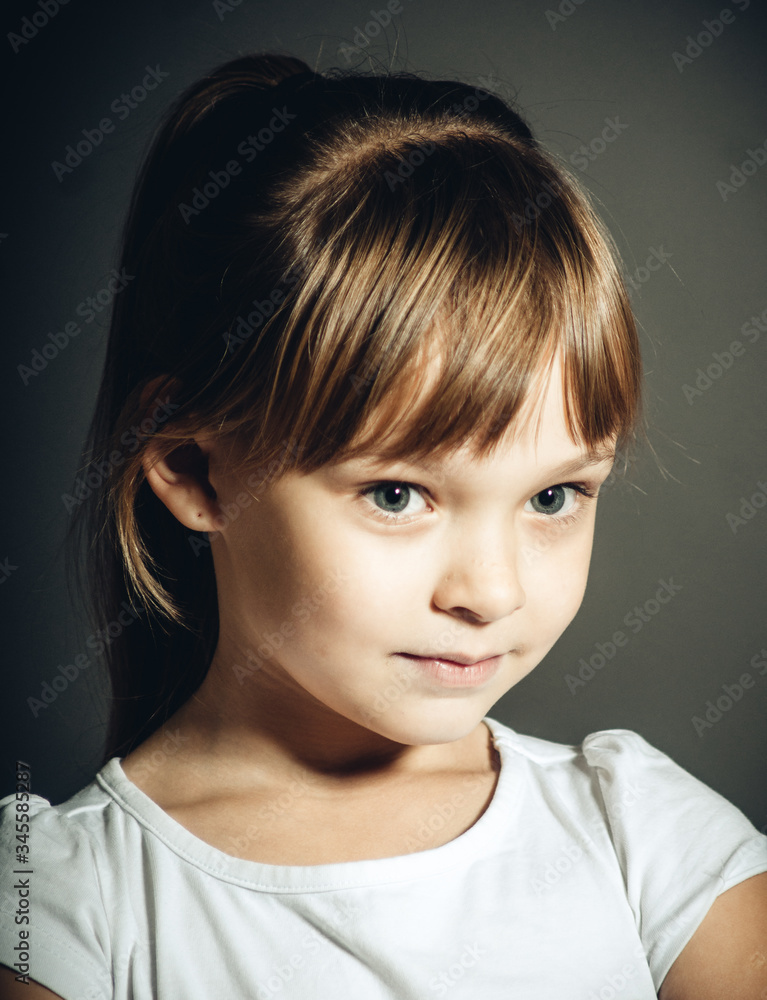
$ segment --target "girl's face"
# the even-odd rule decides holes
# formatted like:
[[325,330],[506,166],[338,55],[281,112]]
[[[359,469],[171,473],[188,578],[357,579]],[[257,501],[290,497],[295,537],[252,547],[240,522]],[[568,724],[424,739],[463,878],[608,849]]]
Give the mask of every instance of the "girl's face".
[[[230,517],[212,544],[218,588],[221,629],[214,665],[236,704],[281,714],[288,708],[297,718],[346,731],[350,723],[404,745],[454,742],[474,730],[493,704],[539,663],[576,614],[583,597],[591,554],[596,502],[583,493],[596,493],[612,466],[611,441],[599,455],[589,455],[571,440],[566,429],[559,364],[554,365],[535,406],[512,442],[507,433],[490,458],[478,459],[464,446],[440,464],[380,463],[373,455],[328,465],[310,474],[289,473],[273,483],[235,517]],[[480,659],[498,655],[497,670],[480,683],[453,687],[432,676],[413,655]],[[210,478],[221,503],[235,504],[243,484],[229,481],[211,453]]]

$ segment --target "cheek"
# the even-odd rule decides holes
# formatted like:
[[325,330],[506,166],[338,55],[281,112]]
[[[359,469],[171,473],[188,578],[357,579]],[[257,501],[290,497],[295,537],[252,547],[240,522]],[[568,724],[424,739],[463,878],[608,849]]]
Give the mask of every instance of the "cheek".
[[593,541],[593,522],[582,526],[578,532],[570,531],[567,535],[550,537],[547,543],[540,543],[527,561],[525,590],[528,604],[535,614],[562,631],[576,614],[582,602],[586,587]]
[[309,515],[283,502],[261,509],[250,519],[243,518],[228,535],[227,546],[233,565],[233,593],[246,618],[260,631],[274,631],[283,621],[289,621],[297,644],[314,643],[318,653],[383,629],[390,613],[402,608],[413,580],[391,540],[368,535],[333,521],[314,505]]
[[290,629],[303,630],[309,618],[316,618],[316,611],[327,604],[342,581],[343,559],[338,550],[323,546],[323,535],[308,520],[297,517],[285,504],[273,503],[267,497],[260,505],[251,509],[228,529],[225,540],[214,544],[222,545],[221,567],[223,571],[219,584],[223,589],[229,616],[238,618],[245,629],[258,633],[275,632],[285,625]]
[[323,555],[329,560],[333,560],[339,580],[328,607],[324,622],[318,624],[330,634],[336,629],[340,639],[341,634],[384,635],[395,619],[401,620],[417,603],[423,574],[408,548],[394,544],[394,539],[359,534],[343,540],[344,545],[330,544]]

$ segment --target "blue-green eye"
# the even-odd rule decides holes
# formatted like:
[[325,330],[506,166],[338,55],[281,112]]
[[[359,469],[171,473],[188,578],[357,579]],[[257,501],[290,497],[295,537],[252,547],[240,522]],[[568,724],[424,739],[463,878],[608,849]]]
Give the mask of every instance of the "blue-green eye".
[[587,500],[596,499],[597,493],[582,484],[566,483],[546,488],[526,502],[525,511],[542,514],[555,518],[560,522],[564,523],[578,516]]
[[410,500],[411,490],[407,484],[386,483],[376,486],[371,492],[374,502],[388,513],[401,513],[407,506]]
[[548,488],[538,493],[528,501],[535,512],[550,515],[560,513],[564,507],[568,499],[567,490],[571,496],[571,505],[572,507],[574,489],[561,485],[557,485]]
[[[374,505],[372,513],[385,519],[394,520],[406,520],[410,517],[426,509],[423,498],[417,488],[411,484],[396,481],[378,483],[363,490],[362,495],[370,498]],[[421,507],[408,509],[410,502],[414,498],[421,499]]]

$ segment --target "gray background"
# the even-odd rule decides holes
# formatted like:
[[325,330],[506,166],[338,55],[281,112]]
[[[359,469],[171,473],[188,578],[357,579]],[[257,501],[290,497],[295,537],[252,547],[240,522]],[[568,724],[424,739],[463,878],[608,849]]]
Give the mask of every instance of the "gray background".
[[[750,662],[767,644],[764,579],[767,509],[759,509],[734,532],[725,518],[767,483],[765,396],[767,333],[751,344],[740,329],[767,308],[767,284],[764,279],[767,164],[724,199],[716,185],[767,140],[764,5],[729,3],[735,19],[680,71],[673,58],[724,8],[721,1],[629,4],[595,0],[560,5],[569,15],[554,19],[555,2],[402,0],[385,31],[376,34],[371,11],[385,11],[385,3],[246,0],[219,15],[208,0],[108,5],[71,0],[16,54],[5,36],[39,8],[31,1],[3,8],[3,62],[15,95],[9,102],[0,250],[4,282],[0,376],[6,409],[4,514],[0,558],[13,568],[0,585],[0,605],[4,611],[0,795],[10,790],[15,759],[32,764],[33,790],[57,803],[81,788],[97,770],[106,717],[103,682],[95,662],[34,718],[27,701],[83,650],[89,633],[68,592],[60,548],[68,516],[61,498],[70,490],[99,381],[107,323],[92,322],[25,387],[16,368],[76,315],[77,304],[106,285],[136,168],[162,110],[178,92],[216,64],[253,49],[297,54],[318,70],[370,63],[461,80],[516,98],[545,146],[571,163],[593,194],[623,253],[642,334],[651,442],[625,481],[612,484],[601,501],[589,588],[577,619],[537,669],[488,713],[524,733],[572,744],[596,729],[632,728],[741,808],[759,828],[767,830],[767,681]],[[59,183],[50,165],[108,114],[117,126],[81,165]],[[156,64],[170,76],[124,121],[117,121],[109,105]],[[629,642],[573,694],[566,679],[620,629]],[[746,351],[690,403],[682,391],[737,338]],[[693,724],[747,670],[754,684],[700,734]],[[663,579],[682,589],[634,632],[623,619],[652,598]],[[600,142],[606,118],[624,125],[613,142]],[[641,270],[653,249],[669,257],[657,271]],[[581,170],[580,146],[594,158]]]

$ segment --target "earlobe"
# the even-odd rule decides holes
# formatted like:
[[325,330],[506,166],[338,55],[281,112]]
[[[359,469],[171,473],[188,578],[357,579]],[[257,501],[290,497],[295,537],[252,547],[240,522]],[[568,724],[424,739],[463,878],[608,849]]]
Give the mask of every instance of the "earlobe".
[[208,478],[208,460],[207,449],[194,440],[179,446],[163,458],[157,458],[158,450],[155,442],[148,442],[142,461],[146,479],[151,489],[180,523],[192,530],[214,532],[222,519],[215,491]]
[[[222,523],[216,492],[209,479],[208,457],[216,439],[212,436],[199,436],[181,444],[160,459],[160,441],[152,439],[148,440],[142,459],[145,477],[151,489],[180,523],[193,530],[211,532],[216,530],[216,523]],[[170,406],[171,398],[182,385],[176,377],[168,381],[167,376],[161,375],[153,378],[145,385],[141,393],[139,408],[143,413],[153,402]],[[166,388],[162,399],[155,395],[162,385]]]

